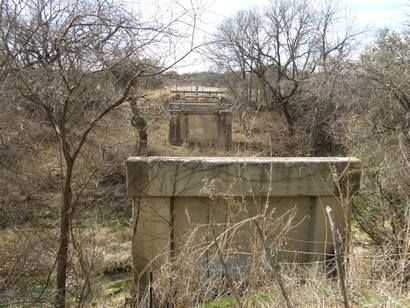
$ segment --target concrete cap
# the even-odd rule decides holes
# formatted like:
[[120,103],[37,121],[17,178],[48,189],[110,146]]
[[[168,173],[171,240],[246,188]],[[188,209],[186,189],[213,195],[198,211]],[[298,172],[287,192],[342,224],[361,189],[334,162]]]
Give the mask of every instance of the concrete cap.
[[351,195],[359,189],[361,170],[360,160],[352,157],[131,157],[126,161],[127,171],[127,188],[129,197],[141,197],[145,196],[158,197],[185,196],[201,196],[205,197],[232,196],[242,197],[257,196],[337,196],[341,193]]
[[217,102],[199,103],[200,102],[195,103],[183,102],[175,102],[169,104],[170,113],[171,112],[175,110],[185,113],[217,113],[223,110],[230,111],[231,106],[229,105],[224,105]]

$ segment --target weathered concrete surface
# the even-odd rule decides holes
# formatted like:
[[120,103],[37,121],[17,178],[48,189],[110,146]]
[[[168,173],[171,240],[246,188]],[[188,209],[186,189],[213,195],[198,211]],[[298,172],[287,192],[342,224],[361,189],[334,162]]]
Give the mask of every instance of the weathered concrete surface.
[[170,113],[171,117],[170,121],[169,140],[172,145],[180,145],[184,143],[191,144],[213,144],[229,148],[232,142],[232,121],[230,108],[217,103],[183,103],[178,102],[170,104]]
[[[340,183],[334,180],[333,172],[343,173],[344,168],[352,176],[360,177],[360,164],[358,160],[353,158],[256,158],[192,157],[188,158],[168,157],[130,157],[127,162],[128,195],[132,197],[142,197],[146,196],[161,197],[182,196],[186,197],[213,196],[279,196],[321,196],[338,195]],[[212,191],[204,189],[206,180],[212,181]],[[357,191],[358,179],[350,183],[356,186],[351,188]]]
[[[169,257],[172,251],[178,251],[185,243],[185,236],[192,226],[205,226],[197,235],[196,244],[210,242],[209,231],[205,227],[210,224],[221,224],[215,228],[221,234],[227,221],[234,223],[265,213],[274,221],[277,229],[269,230],[273,233],[277,232],[292,214],[294,227],[289,230],[285,246],[279,258],[287,261],[306,262],[322,258],[333,251],[330,228],[326,216],[325,207],[329,206],[333,208],[342,236],[347,237],[350,221],[350,198],[358,191],[361,173],[360,162],[354,158],[222,158],[218,157],[186,158],[154,157],[142,158],[132,157],[127,160],[127,183],[128,195],[133,200],[135,229],[133,235],[132,253],[134,266],[137,274],[156,268]],[[234,245],[238,251],[248,252],[253,244],[250,237],[253,233],[251,223],[242,227],[235,236]]]

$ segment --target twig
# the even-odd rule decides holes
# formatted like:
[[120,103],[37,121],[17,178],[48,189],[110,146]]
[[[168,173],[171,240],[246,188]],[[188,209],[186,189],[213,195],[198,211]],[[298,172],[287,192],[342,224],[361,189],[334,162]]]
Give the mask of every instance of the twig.
[[239,308],[243,308],[239,295],[237,291],[233,282],[233,280],[230,274],[226,264],[220,251],[215,234],[213,227],[211,226],[212,233],[213,237],[213,243],[216,249],[217,255],[218,253],[219,260],[224,270],[225,275],[228,283],[231,289],[236,302]]
[[274,276],[274,278],[279,286],[280,289],[283,297],[288,308],[291,308],[292,306],[289,298],[283,281],[281,276],[279,272],[279,264],[273,259],[271,255],[268,247],[266,243],[265,238],[261,229],[257,221],[254,219],[252,221],[255,226],[255,227],[260,238],[264,249],[265,255],[272,269]]
[[336,264],[337,270],[339,287],[343,297],[344,303],[344,307],[347,308],[349,307],[345,283],[345,275],[342,262],[342,243],[341,239],[340,234],[336,225],[336,221],[332,209],[327,205],[326,210],[330,225],[332,233],[335,257]]

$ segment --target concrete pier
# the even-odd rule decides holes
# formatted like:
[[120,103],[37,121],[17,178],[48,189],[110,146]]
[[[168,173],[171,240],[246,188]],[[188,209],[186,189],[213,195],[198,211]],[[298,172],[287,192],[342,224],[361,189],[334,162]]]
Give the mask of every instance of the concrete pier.
[[194,145],[217,145],[226,148],[230,148],[232,143],[232,113],[229,107],[224,106],[218,103],[180,103],[170,103],[170,118],[169,140],[171,145],[180,145],[184,143]]
[[[278,219],[292,213],[294,226],[289,230],[283,252],[277,257],[288,262],[309,262],[315,260],[323,260],[327,254],[333,254],[331,233],[325,210],[327,205],[333,209],[342,237],[346,240],[350,225],[351,197],[359,190],[361,171],[360,162],[354,158],[301,158],[195,157],[189,158],[167,157],[132,157],[127,160],[127,183],[128,195],[133,204],[134,227],[132,250],[134,268],[142,280],[146,279],[146,274],[157,268],[184,245],[184,237],[192,225],[198,226],[217,225],[218,234],[223,231],[223,226],[228,220],[232,223],[258,216],[264,213],[270,215],[269,219]],[[234,244],[238,251],[247,252],[251,244],[252,225],[248,224],[239,230]],[[197,244],[212,240],[204,227],[203,233],[199,232]]]

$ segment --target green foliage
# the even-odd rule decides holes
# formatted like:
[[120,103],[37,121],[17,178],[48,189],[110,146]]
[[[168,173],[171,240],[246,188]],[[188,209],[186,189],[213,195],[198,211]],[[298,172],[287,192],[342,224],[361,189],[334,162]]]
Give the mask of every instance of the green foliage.
[[[249,307],[257,307],[261,305],[266,304],[272,303],[280,298],[279,294],[273,293],[260,293],[252,295],[246,296],[242,296],[241,299],[242,303],[247,303]],[[201,305],[197,308],[227,308],[236,307],[236,302],[233,296],[225,296],[211,303]]]
[[215,302],[209,304],[205,304],[198,307],[199,308],[228,308],[235,307],[235,301],[233,297],[229,296],[227,296],[215,301]]
[[128,279],[124,280],[117,281],[111,284],[106,291],[105,291],[107,295],[112,296],[119,293],[126,291],[129,289],[130,280]]

